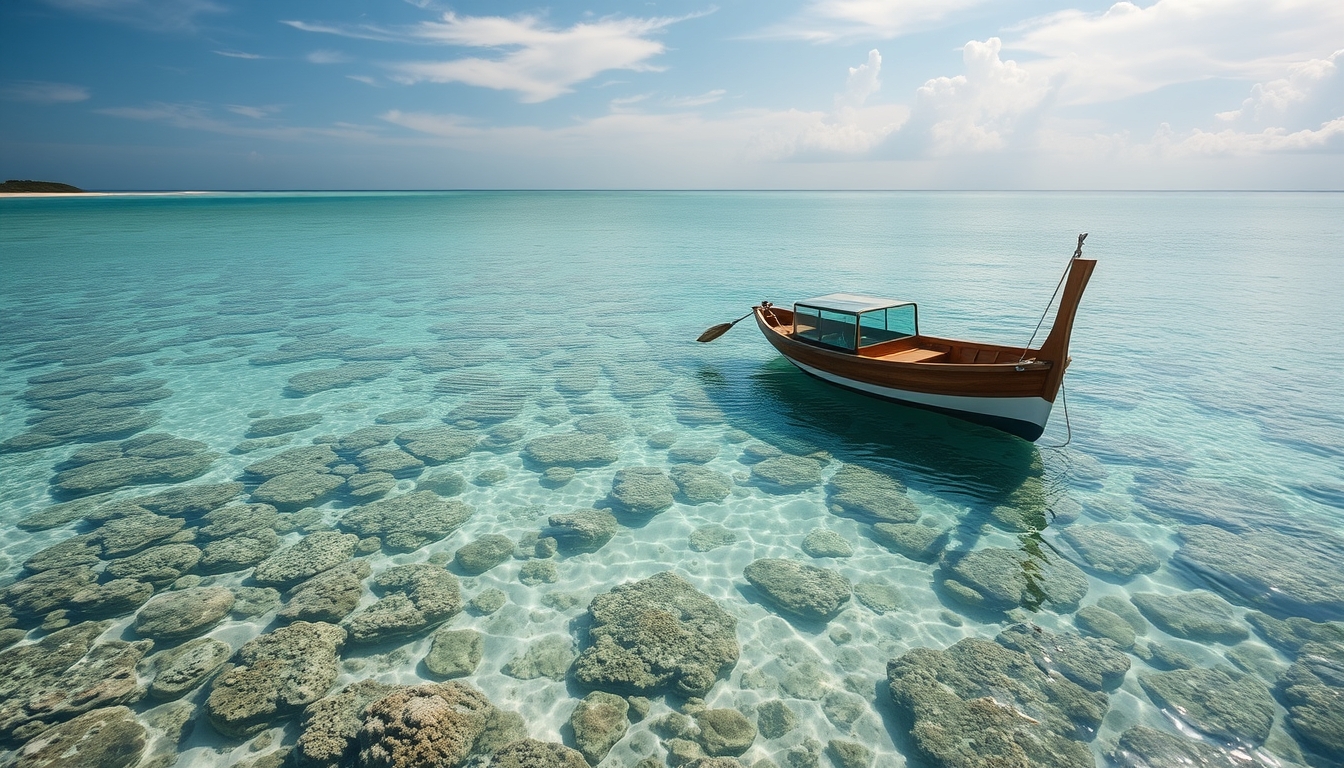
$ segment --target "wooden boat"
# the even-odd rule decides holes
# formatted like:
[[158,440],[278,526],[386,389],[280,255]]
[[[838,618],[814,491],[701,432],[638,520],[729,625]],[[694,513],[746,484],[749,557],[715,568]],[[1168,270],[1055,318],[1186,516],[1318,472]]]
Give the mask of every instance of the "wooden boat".
[[1097,261],[1081,258],[1082,238],[1063,278],[1064,290],[1051,331],[1039,348],[1014,347],[928,336],[919,333],[917,305],[912,302],[841,293],[796,302],[792,311],[766,302],[752,309],[757,325],[770,343],[791,363],[810,376],[856,392],[986,425],[1034,442],[1043,433],[1069,362],[1069,343],[1076,310]]

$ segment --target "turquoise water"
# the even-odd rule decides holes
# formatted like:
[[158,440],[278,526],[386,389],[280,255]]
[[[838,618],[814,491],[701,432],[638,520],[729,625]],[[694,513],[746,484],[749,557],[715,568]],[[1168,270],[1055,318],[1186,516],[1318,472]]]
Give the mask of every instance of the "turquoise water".
[[[144,411],[158,416],[141,430],[198,441],[218,456],[183,486],[241,480],[245,466],[295,446],[329,442],[409,408],[398,430],[454,423],[491,443],[445,465],[469,481],[456,497],[476,511],[457,531],[416,550],[365,555],[375,574],[394,564],[443,561],[465,543],[494,532],[515,540],[545,528],[547,515],[611,504],[613,476],[625,466],[674,467],[659,432],[681,445],[716,448],[704,466],[733,480],[722,502],[677,502],[645,521],[630,518],[599,552],[557,557],[555,583],[520,583],[521,558],[459,579],[464,599],[497,587],[509,598],[498,614],[459,613],[446,626],[484,633],[484,658],[466,681],[524,719],[533,738],[573,743],[567,723],[581,690],[570,680],[512,678],[501,670],[536,639],[558,634],[583,647],[582,618],[591,599],[617,585],[673,569],[736,618],[741,657],[704,700],[751,714],[759,703],[780,698],[798,715],[799,727],[775,739],[759,735],[741,760],[787,763],[789,750],[843,738],[868,747],[879,765],[939,765],[918,751],[886,691],[886,661],[919,647],[944,649],[966,636],[990,639],[1018,619],[1054,632],[1075,631],[1075,606],[1035,603],[1000,611],[971,607],[944,588],[950,565],[911,559],[882,546],[866,520],[835,514],[825,479],[851,463],[900,479],[927,524],[948,529],[947,552],[1047,547],[1086,568],[1085,608],[1105,596],[1214,590],[1232,601],[1229,622],[1248,631],[1241,642],[1216,642],[1148,626],[1141,642],[1181,651],[1200,669],[1265,658],[1252,680],[1274,696],[1271,737],[1218,736],[1151,698],[1138,678],[1164,669],[1142,645],[1126,651],[1131,664],[1088,748],[1106,766],[1121,734],[1138,723],[1271,765],[1332,765],[1344,758],[1294,725],[1277,675],[1297,658],[1246,622],[1250,610],[1322,621],[1344,619],[1344,380],[1336,351],[1344,347],[1344,195],[1163,193],[439,193],[430,194],[250,194],[0,200],[0,441],[43,429],[33,389],[84,367],[133,362],[106,375],[115,381],[161,380],[170,394],[123,407],[124,432],[80,433],[89,409],[53,444],[0,452],[0,585],[24,578],[28,557],[97,523],[25,531],[16,522],[83,492],[59,487],[55,474],[92,441],[129,438]],[[1072,443],[1059,407],[1038,447],[967,424],[831,390],[794,370],[745,322],[709,346],[693,342],[704,327],[740,316],[763,298],[780,304],[841,289],[917,300],[925,334],[1025,344],[1081,230],[1098,265],[1075,326],[1067,387]],[[855,598],[826,623],[790,620],[745,583],[743,568],[763,557],[792,558],[892,588],[896,604],[883,611]],[[1326,554],[1306,565],[1313,584],[1275,593],[1179,557],[1181,524],[1222,527],[1279,568],[1268,580],[1293,579],[1298,545]],[[178,755],[180,765],[226,765],[294,743],[297,722],[279,721],[262,743],[220,736],[197,710],[198,726],[175,747],[153,728],[150,749]],[[607,432],[619,458],[558,485],[522,454],[532,440],[578,428]],[[368,677],[404,684],[424,680],[428,632],[379,647],[345,649],[337,687]],[[1126,577],[1096,567],[1063,537],[1070,528],[1096,526],[1150,548],[1160,567]],[[817,458],[824,482],[787,492],[752,477],[758,442]],[[665,748],[649,724],[681,702],[656,697],[649,718],[633,724],[603,765],[630,765]],[[362,365],[366,380],[305,395],[286,385],[295,375],[345,364]],[[276,626],[273,614],[227,618],[208,631],[234,648]],[[263,443],[246,441],[257,419],[319,413],[321,422]],[[799,545],[816,528],[838,532],[853,556],[809,558]],[[363,501],[340,495],[318,501],[321,520],[280,537],[287,546]],[[1021,486],[1045,500],[1045,525],[1015,524],[994,509],[1015,504],[1032,520]],[[736,541],[704,553],[689,547],[690,533],[709,524],[728,528]],[[110,488],[110,499],[136,498],[169,487],[149,480]],[[416,469],[398,471],[388,496],[410,493],[424,477]],[[204,584],[249,585],[245,569],[205,577]],[[104,636],[136,638],[129,611]],[[274,362],[294,342],[309,343],[306,359]],[[103,379],[72,394],[118,391]],[[826,704],[848,697],[856,708],[842,715]],[[36,641],[41,617],[17,623]],[[204,703],[210,683],[184,699]],[[132,703],[140,718],[156,701]]]

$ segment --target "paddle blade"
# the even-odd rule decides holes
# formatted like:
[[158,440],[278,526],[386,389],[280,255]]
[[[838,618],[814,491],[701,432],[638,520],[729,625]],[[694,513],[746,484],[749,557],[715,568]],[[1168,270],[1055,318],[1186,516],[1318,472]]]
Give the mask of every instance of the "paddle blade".
[[733,323],[722,323],[709,328],[698,337],[697,341],[703,343],[707,343],[717,339],[733,327]]

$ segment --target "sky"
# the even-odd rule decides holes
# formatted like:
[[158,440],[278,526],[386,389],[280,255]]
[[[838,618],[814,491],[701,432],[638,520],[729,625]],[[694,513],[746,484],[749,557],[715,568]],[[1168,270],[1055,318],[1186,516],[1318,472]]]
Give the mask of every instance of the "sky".
[[1344,3],[1339,0],[1165,0],[1109,3],[1080,0],[665,0],[639,3],[586,0],[539,5],[509,1],[447,3],[425,0],[243,2],[239,0],[7,0],[0,4],[0,174],[113,190],[221,189],[1344,189]]

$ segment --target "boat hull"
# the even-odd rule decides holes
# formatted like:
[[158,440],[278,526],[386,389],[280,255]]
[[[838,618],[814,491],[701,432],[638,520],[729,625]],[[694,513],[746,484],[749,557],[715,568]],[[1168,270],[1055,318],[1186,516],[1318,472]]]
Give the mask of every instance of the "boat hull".
[[[886,400],[941,413],[989,426],[1034,442],[1042,435],[1069,364],[1068,345],[1075,313],[1096,261],[1080,258],[1084,235],[1079,235],[1079,246],[1061,283],[1063,290],[1055,320],[1039,350],[926,336],[915,327],[913,334],[848,350],[811,338],[795,337],[795,313],[765,302],[753,309],[757,325],[772,346],[800,370],[827,383]],[[857,325],[860,312],[851,312]],[[854,344],[856,337],[852,332],[847,341]]]
[[801,371],[824,382],[861,394],[908,406],[945,414],[962,420],[987,426],[1034,442],[1042,435],[1054,404],[1040,397],[973,397],[908,391],[850,379],[813,367],[792,359],[785,355],[786,359]]

